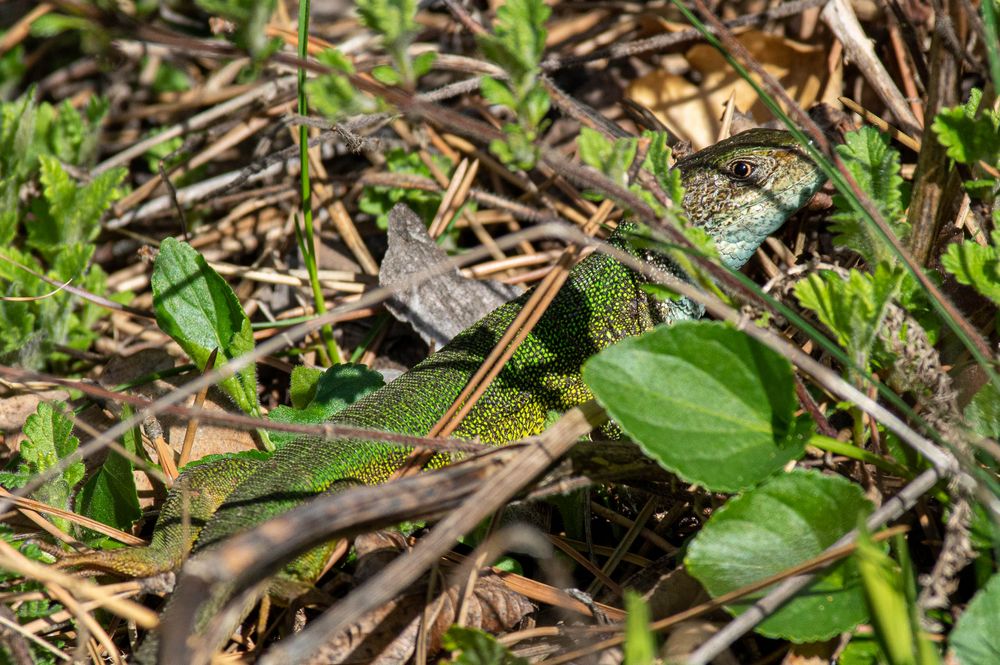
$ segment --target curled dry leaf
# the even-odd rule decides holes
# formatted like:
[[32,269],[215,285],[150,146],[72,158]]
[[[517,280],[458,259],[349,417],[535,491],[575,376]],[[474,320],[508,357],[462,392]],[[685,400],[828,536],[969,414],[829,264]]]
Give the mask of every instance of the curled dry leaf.
[[[694,84],[681,75],[661,70],[656,70],[631,82],[625,94],[628,98],[648,108],[673,131],[699,149],[716,142],[721,127],[720,117],[726,104],[732,94],[738,111],[751,114],[761,124],[773,118],[757,96],[753,88],[732,70],[718,51],[706,44],[698,44],[687,51],[685,56],[691,68],[700,75],[700,84]],[[819,101],[839,107],[836,96],[841,89],[842,67],[839,61],[831,71],[827,66],[827,54],[823,48],[810,46],[785,38],[749,29],[736,37],[765,69],[778,80],[798,103],[806,108]]]

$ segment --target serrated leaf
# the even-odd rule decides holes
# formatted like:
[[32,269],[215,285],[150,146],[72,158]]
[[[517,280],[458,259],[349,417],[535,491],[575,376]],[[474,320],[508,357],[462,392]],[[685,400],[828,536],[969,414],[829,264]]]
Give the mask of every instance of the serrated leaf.
[[684,321],[617,343],[588,360],[583,369],[584,380],[611,416],[652,458],[687,481],[700,484],[712,491],[733,491],[752,486],[803,454],[808,421],[796,421],[794,414],[797,408],[791,364],[784,358],[739,331],[715,322]]
[[[902,238],[908,228],[904,222],[904,213],[908,198],[908,189],[900,175],[899,153],[890,146],[889,138],[873,128],[865,126],[857,131],[846,133],[845,143],[836,148],[848,169],[863,191],[869,195],[895,235]],[[830,217],[835,223],[832,228],[837,234],[836,241],[860,254],[871,265],[893,261],[894,257],[873,228],[851,207],[846,198],[838,194],[833,199],[838,212]]]
[[[773,575],[816,556],[851,529],[873,509],[860,487],[838,476],[828,476],[812,471],[797,471],[774,478],[761,486],[732,499],[716,512],[689,545],[685,563],[688,570],[715,597]],[[805,590],[757,627],[757,631],[766,636],[804,642],[825,640],[850,629],[867,618],[857,568],[851,561],[845,561],[824,572]],[[768,591],[763,590],[725,608],[738,615]]]
[[[384,379],[380,373],[358,364],[340,364],[328,368],[319,378],[315,386],[314,396],[305,407],[297,408],[278,406],[271,410],[268,416],[274,422],[306,424],[318,424],[326,421],[335,414],[366,395],[384,386]],[[300,436],[294,433],[273,431],[271,435],[272,442],[279,446]]]
[[971,240],[949,244],[941,258],[942,265],[961,283],[971,286],[996,304],[1000,304],[1000,257],[996,248],[1000,245],[1000,231],[994,231],[992,238],[992,245],[984,247]]
[[990,109],[985,109],[977,118],[977,113],[982,97],[981,91],[974,88],[970,94],[970,98],[964,106],[958,106],[941,110],[934,119],[931,128],[937,135],[939,143],[946,147],[948,157],[963,164],[973,164],[979,160],[983,160],[990,164],[1000,164],[1000,114]]
[[960,665],[993,665],[1000,662],[1000,633],[997,629],[997,617],[1000,617],[1000,574],[994,573],[987,584],[977,592],[959,619],[949,638],[950,653]]
[[409,34],[415,32],[419,27],[415,20],[417,4],[416,0],[358,0],[355,4],[361,23],[382,35],[384,41],[388,44],[396,44],[407,39]]
[[[77,512],[110,526],[127,531],[142,516],[133,473],[133,465],[130,459],[113,450],[109,450],[107,457],[101,466],[82,487],[75,502]],[[137,428],[131,428],[122,436],[122,445],[125,450],[133,455],[138,455],[141,447],[141,439]],[[122,411],[122,420],[132,417],[133,410],[127,404]]]
[[874,348],[887,306],[898,291],[901,276],[881,263],[873,275],[852,269],[845,279],[835,272],[824,270],[810,275],[796,284],[794,292],[803,307],[815,312],[820,321],[837,337],[838,342],[858,364],[863,366],[867,364]]
[[684,191],[680,171],[670,167],[672,151],[668,144],[668,135],[664,132],[655,132],[648,130],[644,130],[642,136],[651,140],[643,167],[654,175],[661,189],[667,194],[678,209],[682,209]]
[[[217,368],[227,361],[253,351],[254,343],[250,322],[232,289],[224,279],[210,267],[202,256],[188,245],[168,237],[162,244],[154,266],[151,282],[154,299],[154,309],[159,327],[178,343],[200,370],[204,368],[213,350],[218,349]],[[218,384],[234,401],[241,410],[253,416],[260,416],[254,363]]]
[[113,202],[125,194],[120,185],[127,172],[123,169],[113,169],[99,175],[85,185],[79,185],[72,181],[59,162],[51,156],[41,154],[39,158],[43,197],[34,201],[32,207],[37,219],[27,227],[28,244],[49,260],[54,260],[67,244],[93,241],[100,230],[100,219]]
[[[80,441],[72,433],[72,422],[61,409],[48,402],[40,402],[32,415],[28,416],[22,429],[25,439],[21,444],[20,451],[25,470],[34,476],[43,473],[54,467],[76,451]],[[69,510],[72,491],[84,476],[85,468],[82,460],[70,464],[60,473],[49,480],[32,494],[34,498],[54,507]],[[51,521],[64,531],[69,531],[71,525],[66,519],[52,517]]]

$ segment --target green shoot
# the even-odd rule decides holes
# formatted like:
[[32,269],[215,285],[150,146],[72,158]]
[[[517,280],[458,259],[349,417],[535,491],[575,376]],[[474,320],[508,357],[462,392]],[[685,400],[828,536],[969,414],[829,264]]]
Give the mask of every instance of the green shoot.
[[394,67],[382,66],[376,68],[371,72],[375,78],[388,85],[401,85],[412,90],[419,77],[429,72],[437,55],[432,52],[424,53],[414,58],[409,55],[409,48],[420,29],[415,19],[417,4],[416,0],[357,0],[356,7],[362,24],[381,35],[383,45],[393,61]]
[[[309,160],[309,128],[303,124],[299,128],[300,181],[302,205],[302,216],[301,247],[309,278],[315,308],[318,315],[322,315],[327,311],[318,274],[313,218]],[[300,60],[306,60],[307,54],[310,0],[300,0],[299,7],[298,36],[298,52]],[[326,324],[321,327],[320,334],[325,345],[328,364],[339,364],[342,360],[333,335],[332,325]],[[308,116],[308,104],[306,84],[306,70],[299,66],[298,73],[298,113],[303,116]]]
[[514,112],[518,123],[505,123],[506,141],[493,140],[489,149],[506,164],[524,169],[532,168],[539,157],[534,142],[547,126],[545,117],[550,107],[549,96],[539,79],[540,71],[539,64],[543,55],[547,33],[544,24],[552,11],[540,0],[510,0],[497,10],[494,35],[480,36],[478,40],[480,48],[487,59],[501,67],[507,74],[507,80],[503,81],[485,75],[481,82],[481,93],[488,102],[505,107]]

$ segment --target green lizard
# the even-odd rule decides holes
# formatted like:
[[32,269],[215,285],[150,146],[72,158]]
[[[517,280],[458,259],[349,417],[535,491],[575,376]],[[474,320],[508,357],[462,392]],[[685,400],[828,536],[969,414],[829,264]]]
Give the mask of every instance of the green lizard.
[[[564,411],[591,398],[579,371],[586,358],[624,337],[640,334],[657,324],[701,316],[700,308],[688,300],[659,302],[640,287],[645,279],[604,254],[595,253],[577,265],[543,317],[456,431],[454,435],[499,445],[540,432],[551,410]],[[249,529],[318,494],[357,482],[372,484],[384,481],[405,462],[408,450],[383,443],[346,439],[322,440],[307,438],[288,443],[265,461],[221,461],[197,467],[182,475],[164,504],[149,547],[110,551],[75,558],[73,563],[139,577],[177,568],[193,544],[194,554],[234,534]],[[760,129],[744,132],[678,162],[685,191],[683,206],[690,220],[712,235],[724,263],[739,269],[762,242],[819,189],[825,179],[787,132]],[[445,412],[519,311],[525,295],[495,310],[410,371],[335,415],[333,423],[423,436]],[[313,581],[322,568],[325,551],[315,551],[291,563],[285,574],[302,581]],[[664,256],[631,248],[624,233],[615,234],[611,242],[667,271],[678,272]],[[182,510],[187,510],[191,529],[182,524]],[[440,454],[431,465],[448,463]],[[183,508],[183,494],[188,493],[190,504]]]

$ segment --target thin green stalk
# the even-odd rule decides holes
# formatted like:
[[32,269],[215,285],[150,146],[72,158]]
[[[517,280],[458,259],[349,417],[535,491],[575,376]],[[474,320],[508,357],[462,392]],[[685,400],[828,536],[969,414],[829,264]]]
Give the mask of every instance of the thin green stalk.
[[[326,309],[319,280],[315,250],[309,160],[309,143],[308,128],[305,124],[299,126],[300,171],[303,229],[303,253],[317,315],[324,315]],[[307,57],[308,29],[310,11],[310,0],[300,0],[298,20],[298,57],[304,61]],[[325,345],[330,364],[340,364],[342,360],[334,339],[332,326],[328,324],[321,328],[320,333]],[[302,116],[308,116],[308,104],[306,94],[306,71],[301,65],[298,69],[298,113]]]
[[818,434],[814,434],[806,444],[831,453],[876,466],[886,472],[898,477],[908,479],[912,478],[912,473],[908,470],[877,455],[849,443]]

